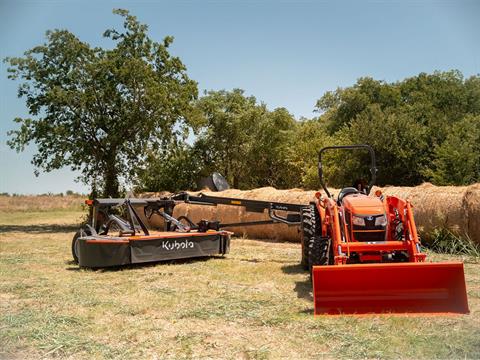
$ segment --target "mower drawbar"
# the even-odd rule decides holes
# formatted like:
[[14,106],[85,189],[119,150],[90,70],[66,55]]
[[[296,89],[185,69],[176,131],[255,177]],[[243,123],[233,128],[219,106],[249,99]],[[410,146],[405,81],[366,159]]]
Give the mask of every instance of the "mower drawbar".
[[464,275],[463,263],[453,262],[434,263],[426,262],[410,262],[406,263],[390,263],[348,264],[336,266],[314,266],[312,273],[314,305],[314,315],[353,314],[386,313],[465,314],[469,312]]

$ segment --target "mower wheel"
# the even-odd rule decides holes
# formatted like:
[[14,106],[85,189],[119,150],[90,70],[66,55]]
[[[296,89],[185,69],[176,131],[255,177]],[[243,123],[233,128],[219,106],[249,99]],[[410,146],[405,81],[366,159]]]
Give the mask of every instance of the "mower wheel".
[[314,205],[310,205],[309,207],[303,208],[301,213],[302,217],[302,250],[301,265],[305,270],[309,270],[309,252],[310,244],[312,237],[315,233],[315,227],[314,210]]
[[83,227],[78,230],[73,237],[71,247],[72,255],[74,262],[78,264],[79,260],[78,255],[79,251],[78,246],[78,239],[85,236],[89,236],[93,234],[92,233],[91,230],[87,227]]

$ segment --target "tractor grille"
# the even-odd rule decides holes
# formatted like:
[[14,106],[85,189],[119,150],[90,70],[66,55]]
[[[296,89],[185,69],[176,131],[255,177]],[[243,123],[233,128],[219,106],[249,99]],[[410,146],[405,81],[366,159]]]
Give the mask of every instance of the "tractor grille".
[[385,241],[385,231],[373,232],[360,232],[356,231],[358,232],[354,232],[354,239],[360,242],[374,242]]
[[[366,226],[353,225],[353,232],[354,240],[362,242],[369,242],[386,241],[386,226],[376,226],[375,222],[378,217],[384,216],[384,213],[379,215],[367,216],[363,217]],[[350,215],[347,211],[347,225],[349,232],[351,228],[351,224],[349,222]]]

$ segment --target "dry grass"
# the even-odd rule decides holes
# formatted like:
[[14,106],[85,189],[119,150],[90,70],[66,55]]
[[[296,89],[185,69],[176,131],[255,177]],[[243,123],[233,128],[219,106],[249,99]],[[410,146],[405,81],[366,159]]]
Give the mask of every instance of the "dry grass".
[[[299,244],[273,243],[241,239],[233,240],[231,253],[224,258],[158,264],[103,271],[80,270],[70,262],[70,241],[75,223],[83,214],[77,211],[30,213],[20,212],[0,213],[0,358],[242,358],[246,359],[291,358],[478,358],[480,354],[480,264],[465,257],[471,315],[455,317],[405,317],[401,316],[343,317],[327,317],[313,318],[309,278],[298,266]],[[439,260],[460,258],[451,256],[430,254]]]
[[77,195],[62,196],[54,195],[36,195],[38,196],[30,195],[8,196],[0,195],[0,212],[24,211],[28,212],[35,211],[69,210],[81,210],[84,205],[84,197]]

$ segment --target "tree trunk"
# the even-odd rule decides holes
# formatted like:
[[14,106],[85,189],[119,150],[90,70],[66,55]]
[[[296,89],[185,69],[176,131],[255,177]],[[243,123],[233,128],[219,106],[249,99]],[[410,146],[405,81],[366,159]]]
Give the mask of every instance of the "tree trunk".
[[104,191],[103,196],[106,197],[119,198],[119,186],[117,170],[115,165],[115,160],[111,160],[111,162],[108,162],[105,169],[104,182],[105,180],[104,187]]

